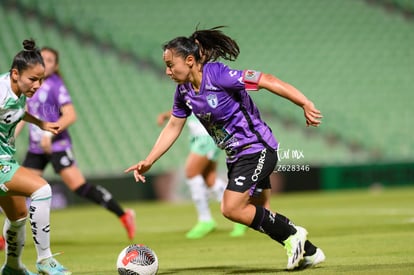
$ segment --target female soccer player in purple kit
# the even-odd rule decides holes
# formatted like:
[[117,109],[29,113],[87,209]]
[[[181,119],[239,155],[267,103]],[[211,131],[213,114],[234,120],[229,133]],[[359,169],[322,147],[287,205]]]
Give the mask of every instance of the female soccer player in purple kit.
[[259,111],[247,91],[263,88],[289,100],[303,109],[307,126],[318,126],[322,117],[320,112],[309,99],[293,86],[280,80],[273,75],[251,70],[235,70],[215,60],[221,58],[232,61],[236,59],[239,53],[239,47],[234,40],[215,27],[207,30],[197,30],[189,37],[177,37],[164,45],[163,59],[166,65],[166,74],[173,80],[178,83],[174,98],[172,116],[160,134],[152,149],[145,159],[128,168],[125,172],[134,172],[135,181],[145,181],[144,174],[172,145],[179,136],[188,116],[194,113],[212,137],[219,148],[225,150],[228,173],[228,184],[222,200],[221,210],[224,216],[232,221],[247,225],[253,229],[265,234],[285,247],[288,257],[287,269],[292,270],[315,266],[325,260],[325,254],[307,239],[307,232],[305,228],[295,225],[286,217],[279,213],[273,213],[270,209],[271,186],[269,178],[276,165],[278,144],[271,130],[261,118]]
[[64,183],[77,195],[100,205],[116,215],[119,219],[127,232],[128,238],[132,240],[135,234],[135,215],[132,209],[124,210],[108,190],[101,186],[92,184],[87,181],[76,164],[72,150],[72,142],[67,128],[76,121],[76,113],[71,98],[59,72],[59,54],[55,49],[48,47],[43,47],[41,52],[45,65],[45,81],[34,96],[27,100],[27,110],[36,117],[48,121],[58,121],[63,131],[57,135],[53,135],[33,125],[29,124],[29,146],[28,151],[22,165],[40,176],[50,161],[56,173],[60,175]]

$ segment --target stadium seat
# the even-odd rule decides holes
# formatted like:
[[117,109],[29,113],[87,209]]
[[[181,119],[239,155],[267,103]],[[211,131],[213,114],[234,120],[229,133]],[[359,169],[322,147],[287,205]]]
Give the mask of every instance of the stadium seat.
[[[5,24],[0,25],[3,37],[0,43],[0,64],[9,66],[11,56],[21,47],[21,40],[32,35],[41,44],[56,47],[61,53],[62,71],[78,112],[79,120],[73,127],[72,133],[78,158],[89,174],[117,173],[147,153],[161,129],[155,125],[156,114],[171,107],[174,84],[164,76],[161,45],[173,37],[190,34],[199,23],[199,29],[228,24],[226,32],[236,39],[242,49],[238,60],[228,64],[232,67],[242,69],[255,69],[274,74],[297,87],[313,100],[324,116],[321,128],[305,129],[302,109],[265,91],[253,92],[253,98],[283,144],[293,148],[300,147],[306,152],[306,162],[319,165],[335,163],[372,162],[388,160],[394,161],[412,159],[414,143],[410,140],[413,111],[411,106],[414,66],[412,22],[395,13],[390,13],[361,1],[276,1],[266,0],[257,2],[238,0],[204,2],[183,0],[171,5],[161,1],[147,2],[144,10],[138,1],[127,0],[116,5],[110,0],[79,1],[75,6],[70,0],[44,0],[40,1],[14,0],[22,6],[38,12],[26,19],[23,11],[0,6],[0,15]],[[184,160],[187,150],[187,141],[184,135],[155,169],[170,169]],[[44,22],[44,16],[53,18],[57,24]],[[404,5],[411,1],[395,0]]]

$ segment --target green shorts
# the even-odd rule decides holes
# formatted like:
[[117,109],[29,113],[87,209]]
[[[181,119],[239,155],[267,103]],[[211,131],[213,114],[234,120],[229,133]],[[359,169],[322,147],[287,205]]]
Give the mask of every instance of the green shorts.
[[202,156],[206,156],[209,160],[216,161],[218,158],[220,151],[220,150],[216,145],[213,140],[210,136],[199,136],[197,137],[192,137],[190,143],[190,150],[191,152]]
[[14,160],[4,161],[6,160],[0,160],[0,196],[4,196],[7,194],[6,193],[3,186],[4,184],[10,181],[16,172],[20,167],[20,165]]

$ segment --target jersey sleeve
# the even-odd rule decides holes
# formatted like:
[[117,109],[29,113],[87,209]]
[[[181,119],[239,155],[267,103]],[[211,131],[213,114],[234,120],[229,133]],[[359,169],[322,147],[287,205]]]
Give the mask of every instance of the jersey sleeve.
[[172,111],[172,115],[179,118],[184,118],[188,117],[191,113],[191,109],[190,108],[185,102],[185,100],[184,95],[187,91],[184,85],[178,85],[174,96],[174,101]]
[[66,87],[63,82],[61,80],[56,83],[56,92],[57,92],[56,96],[59,106],[62,106],[67,104],[71,104],[72,102],[70,95]]
[[61,106],[67,104],[72,103],[71,97],[70,96],[68,92],[66,87],[64,85],[59,88],[59,94],[58,99],[59,103]]
[[3,109],[7,99],[7,91],[8,87],[7,86],[5,82],[4,84],[3,80],[1,83],[0,81],[0,109]]
[[253,70],[237,70],[229,68],[227,65],[220,63],[212,64],[211,69],[212,75],[214,75],[215,81],[218,82],[221,87],[227,90],[234,90],[232,89],[238,90],[242,89],[249,90],[258,90],[258,84],[261,76],[261,72]]

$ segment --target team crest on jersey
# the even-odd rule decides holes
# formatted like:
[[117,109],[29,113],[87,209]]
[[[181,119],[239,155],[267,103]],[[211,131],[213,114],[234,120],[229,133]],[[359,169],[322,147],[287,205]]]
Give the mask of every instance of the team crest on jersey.
[[218,104],[218,100],[217,95],[213,94],[209,94],[207,97],[207,101],[210,107],[215,108],[216,108]]
[[2,165],[1,163],[0,168],[1,173],[6,174],[10,172],[11,170],[11,166],[9,165]]

